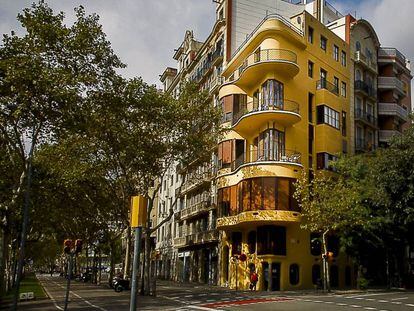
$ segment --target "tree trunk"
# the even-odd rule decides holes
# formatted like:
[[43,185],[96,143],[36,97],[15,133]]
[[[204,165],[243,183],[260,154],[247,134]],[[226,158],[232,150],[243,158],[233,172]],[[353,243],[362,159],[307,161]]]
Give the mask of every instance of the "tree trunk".
[[99,267],[98,274],[96,282],[97,285],[101,285],[101,281],[102,267],[102,261],[101,252],[99,249],[98,254],[98,263]]
[[125,252],[124,271],[124,277],[125,279],[129,279],[130,275],[130,271],[131,247],[131,228],[129,225],[126,230],[126,248]]
[[329,231],[328,230],[323,233],[322,238],[323,251],[324,251],[322,258],[323,260],[323,264],[324,278],[323,276],[324,282],[324,291],[328,291],[329,292],[331,291],[330,287],[329,268],[328,260],[327,255],[328,252],[327,247],[326,236]]
[[1,237],[0,246],[0,253],[1,251],[0,258],[0,297],[6,294],[6,276],[7,275],[6,271],[7,265],[6,265],[8,257],[8,240],[6,236],[6,230],[3,230],[3,228],[1,228],[0,239]]
[[390,272],[390,268],[389,255],[388,248],[385,249],[387,249],[386,252],[386,277],[387,289],[390,289],[391,287]]
[[150,236],[149,229],[145,230],[145,244],[144,259],[145,263],[144,272],[144,293],[142,293],[146,296],[150,295],[150,272],[151,264],[150,266],[151,258],[151,253]]
[[112,279],[114,278],[115,264],[115,245],[113,241],[111,241],[110,244],[110,265],[109,282],[110,286],[112,286]]

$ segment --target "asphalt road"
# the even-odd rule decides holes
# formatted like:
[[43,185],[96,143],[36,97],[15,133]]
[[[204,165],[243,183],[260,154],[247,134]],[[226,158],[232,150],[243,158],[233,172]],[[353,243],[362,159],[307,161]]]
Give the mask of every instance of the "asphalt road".
[[[308,293],[279,293],[257,292],[242,292],[214,287],[187,285],[173,283],[159,282],[157,288],[157,298],[138,296],[138,310],[179,310],[183,311],[190,310],[273,310],[288,311],[293,310],[306,311],[333,310],[337,311],[346,310],[376,310],[380,311],[407,310],[414,310],[414,292],[371,292],[360,294],[331,295]],[[95,310],[106,311],[129,310],[130,291],[116,293],[111,289],[73,281],[71,287],[70,300],[68,310]],[[66,280],[57,276],[50,277],[42,274],[39,278],[51,300],[43,300],[20,303],[19,310],[63,310],[63,305]]]

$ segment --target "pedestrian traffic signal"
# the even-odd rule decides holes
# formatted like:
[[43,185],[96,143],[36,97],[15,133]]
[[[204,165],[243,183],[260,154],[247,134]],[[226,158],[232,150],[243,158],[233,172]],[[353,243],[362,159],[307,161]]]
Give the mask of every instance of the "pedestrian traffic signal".
[[75,253],[80,253],[82,250],[83,241],[81,239],[77,239],[75,242]]
[[69,239],[65,239],[67,240],[64,240],[64,252],[65,254],[69,254],[71,251],[73,245],[73,241]]

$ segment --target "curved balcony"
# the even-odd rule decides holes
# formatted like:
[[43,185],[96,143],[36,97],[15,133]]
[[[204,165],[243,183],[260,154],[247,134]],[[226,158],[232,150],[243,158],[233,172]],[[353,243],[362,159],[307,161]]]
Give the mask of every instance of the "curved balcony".
[[279,163],[284,164],[288,164],[301,165],[301,154],[295,150],[288,150],[285,149],[281,150],[251,150],[249,153],[249,160],[243,155],[241,155],[235,159],[232,163],[231,167],[232,171],[236,170],[240,167],[245,165],[260,164],[266,163],[271,164],[277,164]]
[[[251,102],[240,108],[239,112],[233,114],[233,120],[232,122],[233,130],[245,137],[257,132],[257,130],[264,126],[269,122],[275,122],[285,127],[293,125],[301,120],[301,116],[299,113],[299,106],[296,102],[288,100],[265,100],[260,103],[258,102]],[[253,107],[253,110],[248,110],[248,107]]]
[[241,88],[249,90],[262,80],[264,73],[271,72],[276,72],[284,77],[291,78],[297,75],[299,71],[299,67],[297,63],[297,55],[292,51],[284,49],[266,49],[253,53],[248,56],[240,67],[236,70],[232,76],[235,84]]
[[243,212],[237,215],[219,218],[217,220],[217,229],[227,230],[246,227],[250,227],[253,225],[262,225],[294,223],[299,223],[301,219],[301,215],[298,211],[275,210],[257,210],[253,211]]

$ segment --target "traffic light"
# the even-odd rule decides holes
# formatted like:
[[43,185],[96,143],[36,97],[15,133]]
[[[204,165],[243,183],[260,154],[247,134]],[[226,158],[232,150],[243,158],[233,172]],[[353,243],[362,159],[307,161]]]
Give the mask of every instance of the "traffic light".
[[71,251],[73,245],[73,241],[69,239],[65,239],[67,240],[64,240],[64,252],[65,254],[69,254]]
[[82,250],[83,241],[81,239],[77,239],[75,242],[75,253],[80,253]]

